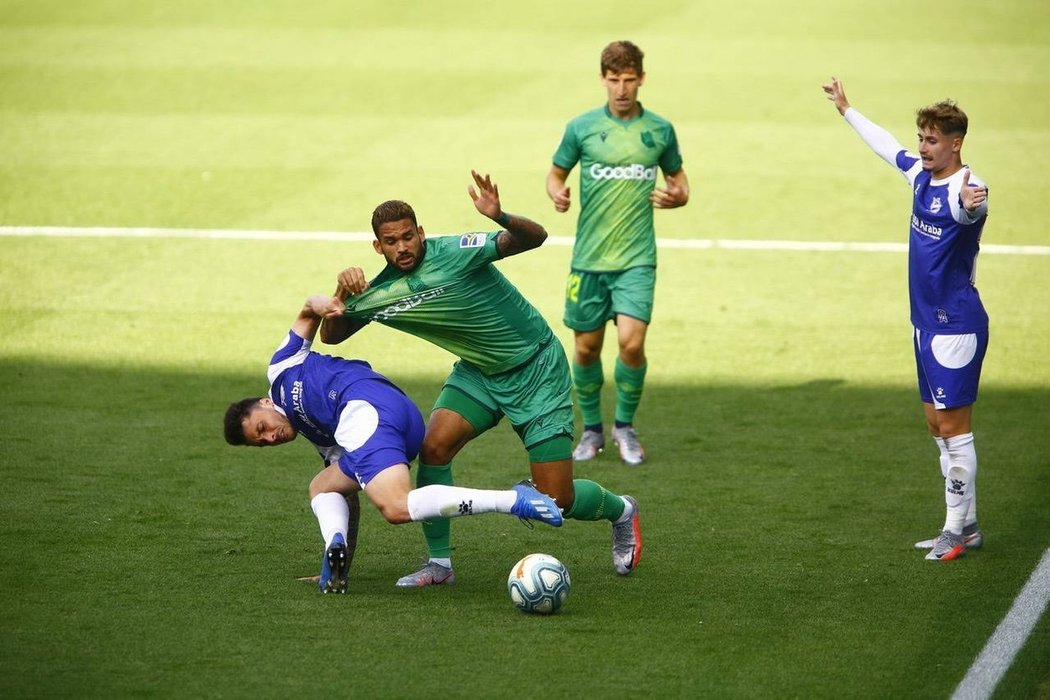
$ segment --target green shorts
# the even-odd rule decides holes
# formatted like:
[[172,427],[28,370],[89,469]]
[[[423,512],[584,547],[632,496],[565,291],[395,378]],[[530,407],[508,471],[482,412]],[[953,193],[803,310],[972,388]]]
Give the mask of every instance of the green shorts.
[[638,319],[648,324],[651,320],[657,268],[650,266],[639,266],[616,272],[587,272],[571,270],[568,279],[564,319],[564,324],[575,331],[584,332],[596,330],[620,313]]
[[433,407],[452,410],[464,417],[479,435],[497,424],[505,414],[527,449],[560,436],[573,437],[574,421],[571,393],[571,376],[564,350],[557,338],[553,338],[527,362],[517,368],[493,375],[485,375],[471,363],[461,360],[456,362]]

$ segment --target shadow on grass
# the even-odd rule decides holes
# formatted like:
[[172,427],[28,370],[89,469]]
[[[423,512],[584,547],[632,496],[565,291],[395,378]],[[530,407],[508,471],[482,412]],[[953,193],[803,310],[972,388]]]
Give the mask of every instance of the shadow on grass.
[[[1002,615],[1050,538],[1050,511],[1046,510],[1047,390],[985,389],[975,412],[983,521],[989,544],[964,566],[935,569],[911,549],[911,541],[934,534],[943,516],[935,448],[927,437],[915,391],[890,387],[856,387],[839,378],[817,378],[798,385],[649,385],[637,423],[650,458],[641,468],[624,467],[608,452],[596,461],[577,465],[577,475],[640,498],[646,535],[645,563],[636,576],[621,581],[609,574],[607,525],[570,522],[560,530],[526,531],[509,517],[459,520],[454,529],[460,584],[437,599],[398,596],[389,585],[424,553],[418,528],[387,526],[367,504],[351,592],[368,624],[455,624],[464,614],[490,626],[506,609],[500,589],[510,563],[527,550],[554,551],[571,565],[576,588],[563,624],[579,626],[615,613],[633,621],[649,662],[684,670],[696,654],[709,654],[708,673],[722,675],[727,691],[754,688],[731,680],[746,673],[795,694],[848,692],[856,665],[891,665],[903,655],[921,664],[938,654],[960,607],[974,630],[951,661],[964,668]],[[207,691],[209,647],[221,648],[230,659],[215,663],[217,676],[269,644],[278,653],[304,618],[324,625],[310,589],[293,577],[316,572],[320,544],[304,490],[319,462],[305,441],[277,449],[231,448],[222,440],[221,419],[228,402],[265,390],[256,375],[0,362],[5,399],[1,407],[0,475],[5,480],[0,576],[8,606],[0,655],[10,670],[0,688],[6,694],[56,690],[60,683],[79,682],[91,693],[156,691],[153,665],[160,655],[168,661],[160,675]],[[528,473],[524,452],[510,427],[503,425],[471,444],[456,462],[457,483],[488,488],[504,486]],[[928,692],[912,671],[887,673],[872,689],[903,696]],[[426,413],[443,377],[399,381]],[[582,646],[582,667],[618,673],[605,652],[589,654]],[[47,681],[40,668],[59,649],[65,671]],[[467,653],[461,662],[482,674],[503,674]],[[799,651],[786,660],[770,650],[770,637]],[[800,677],[778,669],[784,663],[807,666]],[[708,625],[703,636],[682,621],[695,619]]]

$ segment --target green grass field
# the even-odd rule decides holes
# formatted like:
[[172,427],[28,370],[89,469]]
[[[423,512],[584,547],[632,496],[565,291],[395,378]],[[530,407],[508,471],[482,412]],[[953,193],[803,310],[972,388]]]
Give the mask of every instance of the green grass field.
[[[822,697],[933,698],[950,696],[1050,544],[1047,473],[1050,450],[1050,255],[982,254],[978,283],[992,319],[992,338],[975,415],[984,549],[948,566],[927,563],[910,543],[934,534],[944,518],[935,449],[925,430],[914,386],[904,253],[664,248],[648,352],[652,369],[637,423],[651,460],[631,470],[608,456],[577,471],[641,500],[646,544],[643,566],[627,579],[612,574],[608,526],[570,522],[560,530],[527,530],[508,517],[463,518],[454,524],[456,587],[405,593],[391,585],[425,553],[417,526],[389,526],[367,505],[349,595],[324,597],[295,577],[317,572],[321,544],[305,491],[316,465],[308,444],[261,451],[226,447],[218,425],[228,401],[265,390],[265,364],[306,294],[331,291],[337,270],[353,262],[377,270],[379,258],[361,242],[0,236],[0,513],[0,695],[7,697],[279,697],[323,693],[356,697]],[[841,76],[852,104],[911,144],[913,108],[951,95],[971,116],[965,158],[992,189],[986,244],[1048,246],[1043,155],[1050,150],[1050,9],[1036,0],[933,7],[808,0],[801,3],[531,3],[517,7],[445,3],[157,2],[0,2],[0,226],[135,227],[363,232],[375,203],[394,196],[412,202],[430,235],[485,226],[465,194],[472,166],[493,173],[509,211],[534,217],[556,236],[571,236],[575,217],[555,214],[543,190],[544,177],[566,120],[603,102],[596,57],[608,40],[631,37],[647,53],[643,103],[674,120],[694,193],[688,208],[656,214],[660,238],[903,242],[908,188],[857,139],[819,90],[830,74]],[[371,328],[332,353],[368,358],[427,410],[450,366],[449,354],[386,328]],[[504,580],[514,561],[531,551],[550,552],[570,566],[574,588],[563,612],[549,619],[523,616],[507,600]],[[559,318],[569,247],[551,245],[500,264],[570,345]],[[459,484],[503,487],[527,473],[525,454],[505,424],[471,444],[455,463]],[[1050,697],[1050,620],[1045,614],[997,689],[996,698]]]

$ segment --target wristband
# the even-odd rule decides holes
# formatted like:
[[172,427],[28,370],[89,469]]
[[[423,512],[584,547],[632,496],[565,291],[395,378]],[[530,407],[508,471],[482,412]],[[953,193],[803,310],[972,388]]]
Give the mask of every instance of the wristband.
[[501,212],[500,216],[496,220],[497,223],[504,227],[507,227],[510,221],[510,216],[505,212]]

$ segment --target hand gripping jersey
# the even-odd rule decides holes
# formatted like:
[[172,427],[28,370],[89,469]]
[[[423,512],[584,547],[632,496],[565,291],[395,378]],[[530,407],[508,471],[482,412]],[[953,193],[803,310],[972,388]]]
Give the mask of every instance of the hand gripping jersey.
[[409,274],[389,265],[372,281],[369,290],[347,299],[345,314],[353,319],[375,321],[422,338],[474,365],[487,376],[521,366],[553,339],[553,332],[540,314],[491,263],[499,258],[494,233],[469,233],[460,235],[426,238],[423,259]]
[[[921,158],[905,149],[889,134],[851,108],[846,113],[846,119],[877,154],[899,170],[909,182],[913,195],[909,234],[909,290],[912,324],[918,329],[937,334],[964,334],[988,330],[988,317],[975,286],[975,270],[980,240],[988,209],[987,200],[971,215],[962,205],[959,194],[967,167],[941,180],[934,180],[930,172],[923,170]],[[971,186],[985,186],[971,171],[969,181]]]
[[580,162],[580,206],[572,264],[572,270],[591,272],[611,272],[643,265],[656,266],[656,250],[652,203],[648,199],[656,184],[658,167],[666,173],[677,173],[683,166],[674,128],[668,120],[643,108],[638,116],[626,121],[615,118],[606,105],[571,120],[553,157],[554,165],[568,171]]

